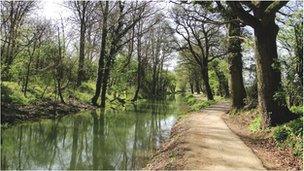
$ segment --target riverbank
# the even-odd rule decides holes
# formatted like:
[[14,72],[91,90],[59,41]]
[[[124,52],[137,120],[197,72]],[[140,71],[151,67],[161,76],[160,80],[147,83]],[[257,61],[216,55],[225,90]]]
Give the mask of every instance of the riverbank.
[[[166,170],[170,169],[175,170],[193,169],[214,170],[240,170],[238,169],[253,170],[275,169],[284,170],[302,170],[302,159],[295,156],[290,148],[279,148],[273,139],[271,135],[264,132],[251,133],[248,128],[253,118],[248,118],[248,114],[243,120],[238,117],[226,115],[230,107],[225,103],[221,104],[214,105],[200,112],[194,112],[184,115],[175,125],[172,129],[170,138],[162,144],[162,145],[152,157],[150,161],[145,168],[151,170]],[[246,117],[248,121],[245,125],[243,121]]]
[[56,118],[64,116],[69,114],[76,113],[82,110],[94,109],[95,107],[86,103],[84,103],[74,100],[71,99],[64,103],[54,101],[50,101],[38,102],[34,104],[24,105],[20,105],[2,102],[1,105],[1,124],[12,124],[23,121],[30,121],[42,119],[52,118]]

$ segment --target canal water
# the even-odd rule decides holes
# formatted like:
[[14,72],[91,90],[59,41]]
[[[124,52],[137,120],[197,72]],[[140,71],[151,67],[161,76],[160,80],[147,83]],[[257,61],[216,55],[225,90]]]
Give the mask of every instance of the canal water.
[[146,102],[136,105],[125,111],[103,112],[99,109],[95,110],[81,112],[76,114],[53,120],[48,119],[37,122],[30,122],[16,125],[1,131],[1,169],[75,169],[79,170],[84,169],[88,170],[103,169],[140,169],[146,165],[149,158],[158,147],[162,141],[169,137],[171,129],[181,112],[181,101],[174,98],[170,100],[153,102]]

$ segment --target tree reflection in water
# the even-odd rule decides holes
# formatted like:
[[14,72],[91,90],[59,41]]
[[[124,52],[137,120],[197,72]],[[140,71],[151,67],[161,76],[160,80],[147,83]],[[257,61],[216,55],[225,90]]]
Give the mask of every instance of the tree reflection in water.
[[132,110],[127,111],[107,112],[99,109],[91,111],[82,112],[73,116],[69,116],[59,119],[47,120],[19,125],[3,130],[1,140],[1,169],[91,169],[95,170],[100,169],[140,169],[145,165],[150,155],[159,145],[161,140],[169,136],[169,132],[175,121],[179,112],[179,103],[174,100],[170,101],[156,102],[149,102],[134,106]]

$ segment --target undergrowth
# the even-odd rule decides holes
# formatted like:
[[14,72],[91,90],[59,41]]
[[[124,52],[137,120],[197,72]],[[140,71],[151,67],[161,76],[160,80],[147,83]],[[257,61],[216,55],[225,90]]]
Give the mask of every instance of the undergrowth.
[[185,98],[185,100],[186,104],[190,107],[190,111],[200,111],[202,109],[209,107],[211,105],[215,104],[224,98],[221,97],[217,97],[217,95],[214,100],[208,100],[205,98],[201,96],[197,96],[196,98],[193,94],[187,94]]
[[[266,129],[268,130],[272,130],[271,135],[275,141],[277,146],[280,148],[291,148],[295,156],[302,158],[303,154],[303,106],[293,106],[289,109],[294,113],[296,113],[300,117],[287,123],[277,126],[269,128]],[[262,117],[256,111],[256,113],[248,126],[248,128],[251,132],[255,133],[256,132],[267,131],[262,129],[261,124],[262,126]],[[237,115],[242,115],[246,113],[242,110],[235,112],[230,112],[230,115],[236,116]],[[250,111],[253,112],[255,111]]]

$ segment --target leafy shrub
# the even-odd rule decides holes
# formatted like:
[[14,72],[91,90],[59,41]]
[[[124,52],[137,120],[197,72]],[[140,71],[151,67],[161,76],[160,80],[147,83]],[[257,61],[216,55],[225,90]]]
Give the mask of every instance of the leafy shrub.
[[286,124],[276,127],[274,131],[273,136],[276,142],[279,147],[290,147],[292,150],[294,155],[300,157],[302,157],[303,153],[303,128],[302,126],[303,122],[303,118],[298,118]]
[[288,123],[287,125],[290,129],[292,133],[293,134],[297,136],[301,136],[302,138],[303,134],[303,118],[300,118],[296,119]]
[[249,126],[250,131],[255,132],[262,130],[261,129],[262,119],[263,118],[259,115],[257,116],[256,117],[251,123]]
[[303,115],[303,106],[293,106],[290,108],[291,112],[293,112],[294,113]]
[[285,141],[288,137],[290,133],[290,130],[287,130],[289,129],[283,126],[282,127],[278,127],[278,128],[274,130],[273,136],[276,141],[277,142],[281,143],[281,142]]

